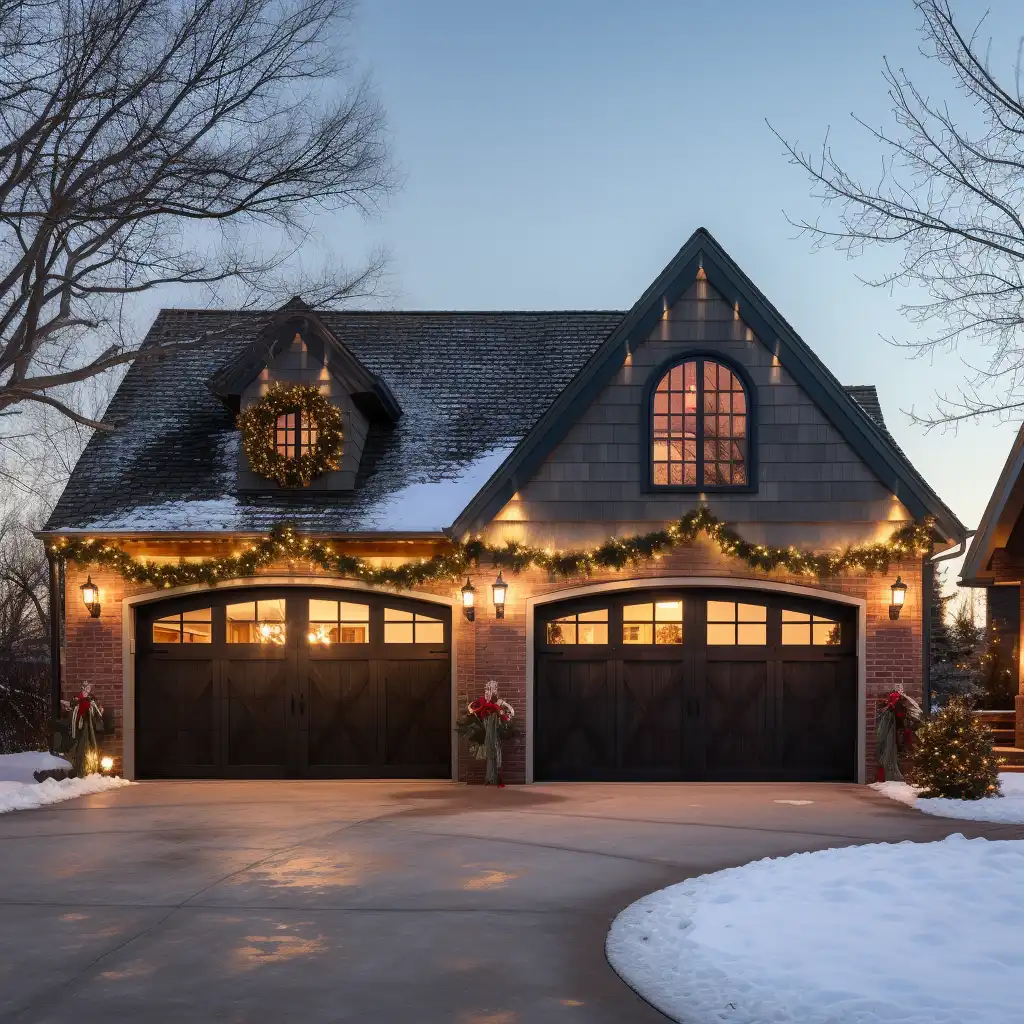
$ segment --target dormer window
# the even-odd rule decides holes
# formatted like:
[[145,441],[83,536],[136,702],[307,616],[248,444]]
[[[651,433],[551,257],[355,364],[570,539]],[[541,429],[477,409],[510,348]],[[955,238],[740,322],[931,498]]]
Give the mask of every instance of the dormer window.
[[724,363],[708,358],[693,358],[680,361],[662,373],[651,392],[650,425],[650,482],[654,488],[677,488],[694,490],[748,488],[751,480],[749,448],[750,402],[746,387],[737,373]]
[[314,450],[317,442],[317,431],[315,423],[305,421],[301,412],[297,411],[280,415],[276,421],[275,440],[277,453],[285,458],[297,458]]

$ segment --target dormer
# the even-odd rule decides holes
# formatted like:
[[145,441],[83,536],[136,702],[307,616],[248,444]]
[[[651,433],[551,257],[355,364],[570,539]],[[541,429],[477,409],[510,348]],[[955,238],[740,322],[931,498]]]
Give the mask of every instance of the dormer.
[[[244,493],[302,493],[353,490],[367,436],[373,423],[391,426],[401,417],[401,409],[387,385],[364,365],[300,299],[296,297],[283,307],[259,337],[215,373],[207,382],[209,389],[236,415],[260,400],[275,383],[315,385],[342,415],[343,444],[338,468],[315,478],[308,487],[287,488],[254,472],[241,445],[238,454],[237,491]],[[311,440],[308,425],[301,422],[301,416],[279,417],[274,440],[278,452],[290,456],[299,453]]]

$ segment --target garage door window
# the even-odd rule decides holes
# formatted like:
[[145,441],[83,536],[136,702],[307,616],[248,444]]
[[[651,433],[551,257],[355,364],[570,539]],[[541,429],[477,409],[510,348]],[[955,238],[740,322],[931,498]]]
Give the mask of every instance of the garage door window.
[[623,644],[683,644],[683,604],[681,600],[663,601],[623,606]]
[[709,646],[764,646],[767,641],[767,607],[735,602],[707,601],[707,642]]
[[783,609],[782,614],[782,644],[792,646],[836,646],[841,644],[841,625],[838,621],[810,613],[797,612]]
[[161,618],[153,623],[152,639],[154,643],[212,643],[212,614],[210,608],[203,608]]
[[596,609],[562,617],[547,624],[547,644],[552,645],[606,645],[608,641],[608,609]]
[[309,622],[308,641],[310,645],[351,644],[365,644],[369,642],[369,605],[339,601],[328,601],[317,599],[309,599]]
[[418,613],[385,607],[384,618],[384,642],[397,644],[410,643],[444,643],[444,630],[442,621]]
[[285,616],[285,599],[279,598],[227,605],[226,610],[227,640],[228,644],[243,643],[258,643],[283,646],[286,639]]

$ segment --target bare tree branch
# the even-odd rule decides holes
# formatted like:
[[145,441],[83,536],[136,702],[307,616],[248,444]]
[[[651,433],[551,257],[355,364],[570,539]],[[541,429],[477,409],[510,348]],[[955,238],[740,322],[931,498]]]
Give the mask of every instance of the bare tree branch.
[[897,256],[897,269],[866,281],[876,287],[912,286],[926,297],[900,306],[905,317],[928,332],[924,340],[893,342],[919,355],[962,348],[983,354],[981,367],[965,361],[966,377],[957,396],[936,395],[936,412],[924,416],[911,411],[911,419],[928,429],[986,417],[1018,418],[1024,405],[1024,193],[1024,97],[1021,90],[1020,46],[1011,82],[990,67],[987,42],[981,36],[984,18],[968,33],[958,23],[949,0],[913,0],[922,20],[922,55],[946,68],[951,82],[949,95],[941,103],[923,94],[906,71],[884,63],[894,125],[877,129],[854,117],[883,157],[878,181],[865,181],[836,156],[827,139],[818,153],[806,152],[774,131],[790,161],[809,174],[813,194],[833,217],[827,220],[790,219],[819,246],[830,246],[857,257],[871,244],[891,248]]
[[[368,79],[355,74],[343,48],[354,0],[0,0],[0,413],[23,402],[44,403],[86,426],[97,424],[57,390],[138,359],[167,356],[169,345],[136,350],[137,339],[124,336],[123,300],[169,284],[240,288],[250,296],[300,288],[284,271],[308,238],[318,214],[346,208],[368,214],[397,183],[386,149],[384,117]],[[320,305],[372,293],[384,265],[376,253],[355,273],[335,269],[306,282]]]

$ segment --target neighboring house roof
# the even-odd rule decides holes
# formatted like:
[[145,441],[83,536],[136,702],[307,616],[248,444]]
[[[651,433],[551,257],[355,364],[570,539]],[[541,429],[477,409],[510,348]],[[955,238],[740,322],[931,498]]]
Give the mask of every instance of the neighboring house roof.
[[742,271],[707,230],[700,227],[595,352],[565,390],[535,424],[508,461],[474,499],[452,527],[456,536],[478,529],[493,518],[518,489],[525,484],[599,392],[613,379],[631,349],[645,342],[667,306],[672,306],[693,283],[702,267],[710,286],[736,308],[739,316],[836,427],[857,454],[915,517],[934,516],[938,532],[949,540],[962,540],[967,530],[919,474],[873,414],[844,389],[816,355]]
[[403,414],[395,426],[374,422],[369,431],[355,490],[314,495],[237,495],[235,489],[239,436],[232,413],[206,386],[214,371],[250,348],[278,312],[161,310],[149,333],[144,346],[209,335],[208,341],[164,358],[134,362],[103,418],[117,429],[92,436],[44,530],[93,530],[99,532],[263,532],[284,519],[310,531],[438,533],[449,525],[618,322],[622,312],[325,312],[317,314],[330,331],[393,392]]
[[989,563],[995,551],[1006,546],[1008,539],[1024,508],[1024,424],[1018,432],[983,515],[977,531],[971,542],[961,569],[960,581],[962,585],[983,586],[993,582],[994,576],[988,570]]
[[[536,468],[621,364],[628,346],[646,338],[666,302],[675,302],[703,266],[710,284],[728,300],[870,467],[915,516],[934,515],[943,537],[961,539],[965,529],[915,471],[887,431],[873,386],[843,388],[705,230],[698,230],[631,311],[503,312],[322,312],[317,320],[394,398],[401,419],[372,423],[353,491],[243,496],[236,491],[239,438],[228,399],[265,354],[267,331],[282,312],[161,310],[143,347],[207,336],[206,341],[163,358],[135,361],[103,418],[116,429],[93,435],[43,531],[148,532],[263,532],[283,520],[318,533],[462,534],[489,521]],[[285,309],[301,316],[304,309],[293,303]]]

